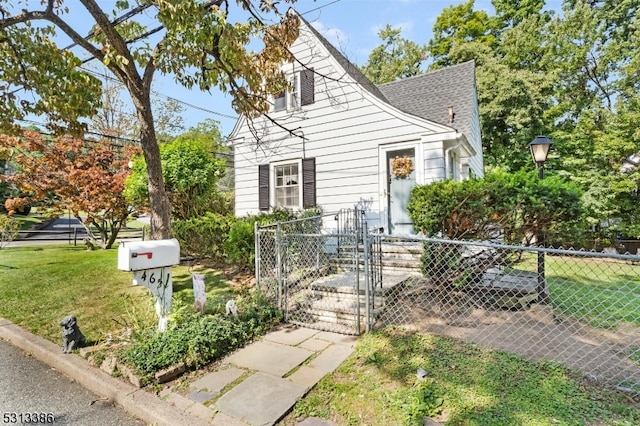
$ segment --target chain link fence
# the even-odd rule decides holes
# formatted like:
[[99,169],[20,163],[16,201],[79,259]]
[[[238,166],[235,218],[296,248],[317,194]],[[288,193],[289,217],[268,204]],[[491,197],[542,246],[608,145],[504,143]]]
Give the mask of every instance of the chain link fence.
[[348,334],[360,334],[371,316],[367,315],[368,303],[377,301],[369,297],[366,276],[372,265],[371,261],[365,263],[364,258],[371,258],[364,243],[366,237],[363,231],[366,227],[361,215],[347,212],[296,220],[264,226],[256,226],[256,281],[260,290],[282,310],[286,321],[308,327]]
[[482,346],[516,353],[533,360],[553,360],[581,371],[591,378],[611,384],[635,396],[640,395],[640,256],[636,255],[506,245],[487,242],[456,241],[409,236],[401,237],[367,232],[366,221],[350,222],[335,215],[277,224],[256,229],[256,274],[259,288],[283,310],[286,321],[310,327],[351,334],[391,325],[462,339]]

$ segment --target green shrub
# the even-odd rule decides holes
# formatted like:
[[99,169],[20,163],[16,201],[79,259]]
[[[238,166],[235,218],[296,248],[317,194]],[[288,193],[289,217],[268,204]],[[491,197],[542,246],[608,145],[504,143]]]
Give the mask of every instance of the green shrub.
[[500,238],[507,242],[519,244],[543,233],[549,241],[566,241],[576,236],[576,230],[585,229],[581,221],[582,215],[581,192],[576,186],[556,176],[549,176],[539,180],[535,172],[525,171],[509,173],[499,170],[494,170],[486,174],[485,179],[471,179],[460,182],[448,180],[415,187],[412,191],[408,209],[415,228],[430,236],[441,235],[449,238],[486,240]]
[[[227,259],[229,263],[246,270],[253,271],[255,268],[255,238],[254,234],[256,222],[263,225],[289,221],[300,218],[306,218],[321,215],[321,209],[317,208],[308,209],[298,213],[282,208],[277,208],[269,213],[262,213],[258,215],[252,215],[242,218],[237,219],[230,227],[229,234],[224,246]],[[301,223],[296,227],[297,231],[302,231],[302,228],[309,232],[313,231],[308,226]],[[310,225],[317,232],[317,224]]]
[[17,238],[20,227],[20,222],[4,214],[0,214],[0,250],[6,244],[16,238]]
[[173,220],[172,227],[174,236],[180,243],[181,253],[201,258],[206,257],[211,259],[217,263],[222,263],[225,259],[225,254],[224,245],[235,219],[231,216],[208,212],[204,216],[191,218],[186,220]]
[[151,380],[155,372],[182,362],[191,368],[199,368],[224,356],[272,328],[281,318],[281,314],[259,293],[253,291],[237,298],[238,318],[232,318],[222,313],[204,314],[186,310],[179,315],[179,322],[170,324],[169,329],[163,333],[152,331],[139,333],[136,337],[137,342],[119,355],[127,364],[133,367],[137,374],[147,381]]
[[254,225],[257,220],[256,216],[237,219],[230,227],[229,233],[224,245],[225,254],[228,262],[244,270],[254,271],[255,250]]

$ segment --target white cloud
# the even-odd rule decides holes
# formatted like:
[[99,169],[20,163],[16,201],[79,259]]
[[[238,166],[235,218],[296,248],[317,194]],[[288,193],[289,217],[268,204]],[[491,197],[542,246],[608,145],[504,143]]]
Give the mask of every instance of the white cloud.
[[329,28],[325,26],[321,21],[315,21],[310,24],[321,34],[333,45],[337,47],[345,45],[345,43],[349,41],[349,36],[341,30],[337,28]]

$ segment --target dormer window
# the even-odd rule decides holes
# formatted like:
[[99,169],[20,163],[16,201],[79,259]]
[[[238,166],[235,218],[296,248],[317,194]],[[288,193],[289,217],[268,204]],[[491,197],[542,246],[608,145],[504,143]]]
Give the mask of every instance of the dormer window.
[[315,100],[314,81],[314,74],[313,69],[305,69],[299,72],[294,73],[290,81],[290,91],[282,92],[278,95],[274,97],[274,111],[289,111],[298,109],[303,106],[313,104]]

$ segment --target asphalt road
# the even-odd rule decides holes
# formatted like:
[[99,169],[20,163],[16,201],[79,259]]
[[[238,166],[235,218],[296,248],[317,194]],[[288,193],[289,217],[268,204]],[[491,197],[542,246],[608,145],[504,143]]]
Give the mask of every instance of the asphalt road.
[[0,425],[73,425],[83,426],[87,425],[105,426],[128,425],[143,426],[144,423],[133,418],[111,403],[90,392],[80,385],[50,367],[31,357],[4,341],[0,339]]

